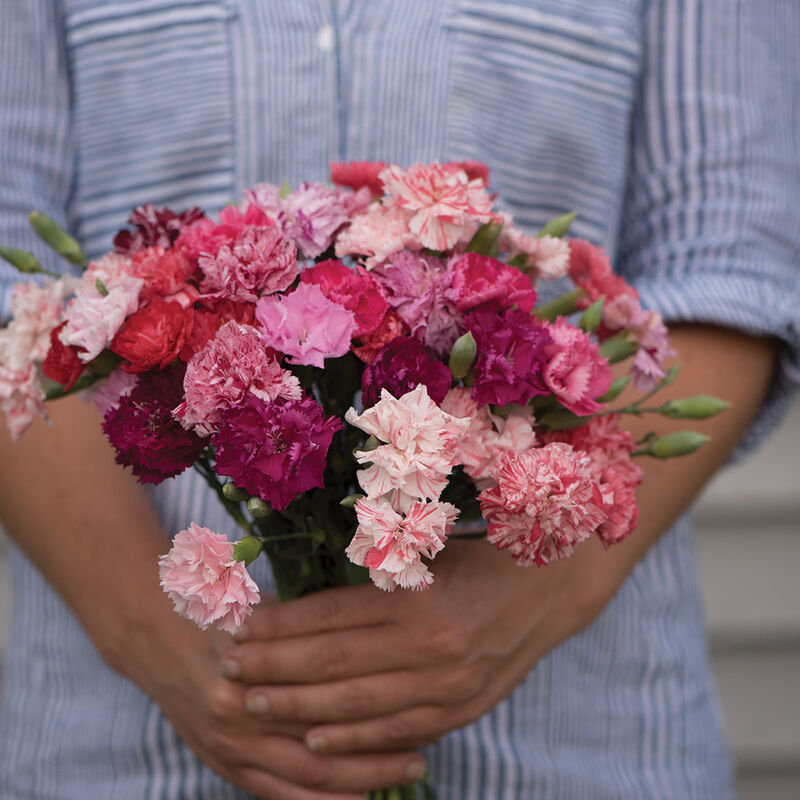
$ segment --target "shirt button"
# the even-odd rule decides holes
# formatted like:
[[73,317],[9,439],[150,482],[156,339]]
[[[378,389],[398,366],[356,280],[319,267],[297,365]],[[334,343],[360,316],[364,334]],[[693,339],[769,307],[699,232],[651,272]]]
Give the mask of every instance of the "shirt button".
[[316,39],[316,45],[321,52],[326,53],[333,51],[335,45],[334,32],[333,28],[330,24],[326,24],[319,29]]

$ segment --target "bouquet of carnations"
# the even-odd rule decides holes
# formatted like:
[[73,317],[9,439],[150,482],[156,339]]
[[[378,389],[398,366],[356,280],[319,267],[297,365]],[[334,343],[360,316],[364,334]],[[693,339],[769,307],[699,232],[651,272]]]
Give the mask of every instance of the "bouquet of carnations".
[[[361,162],[332,165],[332,187],[307,182],[296,187],[259,184],[213,219],[196,207],[179,213],[149,205],[136,208],[108,254],[88,263],[75,240],[48,218],[34,212],[30,222],[45,241],[84,271],[80,277],[54,276],[14,287],[12,323],[0,333],[0,404],[16,437],[39,415],[46,417],[45,401],[83,389],[92,395],[116,458],[144,483],[156,484],[193,467],[206,479],[244,535],[236,543],[195,523],[175,537],[171,552],[160,560],[161,579],[180,614],[234,633],[260,595],[245,567],[263,551],[271,561],[280,600],[332,586],[371,580],[382,589],[424,589],[434,579],[429,565],[453,531],[480,531],[522,565],[544,565],[567,556],[590,535],[612,546],[637,525],[636,489],[643,475],[633,457],[685,455],[707,438],[691,431],[637,440],[617,424],[622,413],[704,418],[727,405],[705,394],[650,407],[646,401],[676,376],[663,365],[672,354],[660,315],[642,308],[636,291],[613,272],[605,253],[585,240],[565,238],[574,215],[557,218],[532,237],[494,206],[485,165],[474,163],[395,165]],[[31,253],[3,247],[0,254],[25,273],[45,272]],[[537,305],[537,283],[571,278],[570,292]],[[630,381],[641,394],[635,401],[610,409]],[[614,380],[610,364],[627,360],[630,368]]]

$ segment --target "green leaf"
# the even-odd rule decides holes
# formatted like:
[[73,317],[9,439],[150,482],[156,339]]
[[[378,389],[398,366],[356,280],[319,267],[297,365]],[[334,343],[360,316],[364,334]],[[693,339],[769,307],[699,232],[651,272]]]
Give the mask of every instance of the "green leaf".
[[618,397],[630,383],[631,379],[630,374],[616,379],[612,383],[608,391],[602,396],[598,398],[598,402],[603,403],[610,403]]
[[529,255],[525,253],[518,253],[517,255],[510,259],[506,262],[509,266],[512,266],[524,271],[528,269],[529,265]]
[[607,339],[599,346],[599,350],[602,356],[606,358],[611,365],[627,358],[634,354],[638,348],[638,344],[634,341],[628,339],[626,333],[622,332]]
[[96,280],[95,285],[98,291],[101,296],[106,297],[109,295],[109,291],[102,279],[98,277]]
[[572,212],[553,219],[546,223],[538,233],[537,238],[548,236],[552,236],[558,238],[563,238],[569,231],[573,222],[577,216],[577,212]]
[[581,329],[588,333],[595,331],[602,320],[602,314],[606,297],[602,296],[587,308],[581,316],[579,321],[579,325]]
[[478,254],[497,258],[500,252],[499,245],[499,241],[503,226],[502,223],[491,221],[482,225],[474,235],[466,247],[466,252],[473,252]]

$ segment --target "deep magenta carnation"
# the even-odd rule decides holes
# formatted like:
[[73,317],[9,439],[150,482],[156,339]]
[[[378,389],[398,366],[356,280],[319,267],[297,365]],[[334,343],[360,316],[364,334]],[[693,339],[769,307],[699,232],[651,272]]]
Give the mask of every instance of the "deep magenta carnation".
[[385,389],[397,399],[421,384],[425,385],[432,400],[438,404],[442,402],[450,387],[452,379],[450,371],[442,362],[433,358],[422,344],[414,337],[402,336],[394,339],[384,346],[366,368],[362,376],[363,403],[366,408],[377,403],[381,395],[381,390]]
[[182,401],[185,366],[179,362],[162,371],[150,371],[141,374],[136,386],[130,394],[121,398],[118,406],[108,413],[103,424],[103,430],[116,452],[116,462],[130,467],[141,483],[157,484],[180,473],[191,465],[204,445],[204,441],[190,431],[184,430],[172,416],[172,409]]
[[241,406],[229,409],[222,417],[218,431],[212,437],[212,444],[217,451],[216,470],[218,474],[230,477],[237,485],[262,498],[277,510],[284,510],[299,493],[324,485],[323,475],[327,454],[334,432],[343,427],[340,419],[333,417],[326,419],[319,404],[310,396],[295,401],[280,399],[270,403],[254,396]]
[[167,249],[172,247],[183,229],[204,218],[206,214],[199,208],[193,207],[177,213],[166,207],[156,207],[151,203],[134,208],[128,220],[129,224],[134,225],[134,230],[123,229],[118,232],[113,240],[115,252],[131,255],[152,246],[157,246]]
[[474,368],[474,384],[472,397],[480,405],[488,403],[504,406],[510,403],[524,405],[535,396],[549,393],[542,375],[547,359],[546,345],[550,344],[551,338],[544,326],[534,321],[528,313],[513,308],[499,312],[495,308],[481,307],[469,313],[465,319],[466,328],[473,333],[477,346],[477,357]]

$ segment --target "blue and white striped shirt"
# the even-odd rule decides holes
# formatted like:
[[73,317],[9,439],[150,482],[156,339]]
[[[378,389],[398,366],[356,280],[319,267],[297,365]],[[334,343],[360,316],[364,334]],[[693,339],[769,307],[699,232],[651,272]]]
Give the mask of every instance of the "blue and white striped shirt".
[[[696,320],[778,337],[785,343],[769,400],[750,438],[758,439],[800,377],[800,156],[800,4],[792,0],[272,0],[6,0],[0,9],[0,242],[33,249],[48,266],[56,267],[29,234],[25,216],[33,207],[56,217],[78,235],[92,256],[104,252],[132,206],[144,202],[217,210],[257,180],[326,180],[329,160],[419,161],[477,159],[488,162],[499,201],[532,231],[556,213],[579,211],[575,232],[604,246],[650,305],[672,320]],[[732,796],[731,772],[709,675],[689,524],[684,519],[649,552],[596,623],[546,656],[510,698],[476,723],[445,738],[426,753],[442,800],[725,798]],[[200,764],[145,695],[104,665],[73,616],[30,563],[15,552],[13,629],[0,716],[0,795],[6,800],[166,800],[245,797]],[[152,495],[168,531],[177,531],[193,518],[222,531],[228,522],[191,473],[157,488]],[[13,274],[3,271],[5,309]]]

